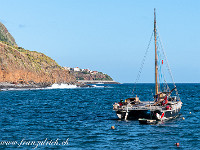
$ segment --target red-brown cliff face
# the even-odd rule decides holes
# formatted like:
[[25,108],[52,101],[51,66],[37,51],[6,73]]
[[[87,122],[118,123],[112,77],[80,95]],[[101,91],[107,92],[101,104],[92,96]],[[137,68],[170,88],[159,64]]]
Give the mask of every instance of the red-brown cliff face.
[[70,72],[66,70],[60,66],[53,60],[49,57],[43,54],[38,52],[25,50],[25,49],[0,42],[0,82],[19,83],[33,84],[36,83],[44,84],[61,83],[75,83],[76,81],[75,77],[72,75],[68,73]]

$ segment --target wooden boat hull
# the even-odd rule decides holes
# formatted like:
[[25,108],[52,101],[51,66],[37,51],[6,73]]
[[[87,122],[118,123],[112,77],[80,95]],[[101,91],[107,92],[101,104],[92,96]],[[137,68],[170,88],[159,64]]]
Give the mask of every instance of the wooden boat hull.
[[177,117],[178,115],[179,117],[180,109],[182,108],[179,108],[175,110],[169,110],[158,112],[154,112],[154,117],[153,118],[157,119],[155,120],[163,121],[173,119]]
[[136,120],[140,118],[150,118],[150,111],[148,110],[132,110],[128,112],[128,115],[126,112],[122,111],[116,111],[116,113],[119,119],[125,119],[126,114],[127,115],[127,119],[130,120]]
[[183,102],[177,102],[173,109],[167,110],[163,108],[157,109],[156,108],[154,109],[150,108],[150,107],[146,109],[134,109],[126,111],[124,110],[126,109],[121,110],[117,110],[116,113],[119,119],[138,120],[139,118],[150,119],[156,120],[158,121],[162,121],[172,119],[178,117],[181,109],[182,103]]

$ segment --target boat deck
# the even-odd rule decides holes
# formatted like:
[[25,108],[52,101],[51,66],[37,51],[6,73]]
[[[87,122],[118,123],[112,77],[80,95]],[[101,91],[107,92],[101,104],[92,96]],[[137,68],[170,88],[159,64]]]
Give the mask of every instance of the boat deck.
[[[163,111],[163,110],[167,111],[166,108],[166,106],[153,106],[154,102],[155,101],[150,101],[148,102],[142,102],[139,104],[134,105],[130,104],[124,105],[118,108],[118,111],[125,112],[135,110],[148,110],[153,111],[158,110]],[[177,102],[173,102],[170,104],[177,104]]]

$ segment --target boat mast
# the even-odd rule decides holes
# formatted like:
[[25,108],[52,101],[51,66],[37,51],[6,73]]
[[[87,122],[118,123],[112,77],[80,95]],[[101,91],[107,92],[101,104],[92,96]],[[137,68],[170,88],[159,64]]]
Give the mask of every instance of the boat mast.
[[159,91],[158,90],[158,66],[157,61],[158,63],[157,49],[157,42],[156,27],[156,11],[154,7],[154,33],[155,47],[155,95],[157,95]]

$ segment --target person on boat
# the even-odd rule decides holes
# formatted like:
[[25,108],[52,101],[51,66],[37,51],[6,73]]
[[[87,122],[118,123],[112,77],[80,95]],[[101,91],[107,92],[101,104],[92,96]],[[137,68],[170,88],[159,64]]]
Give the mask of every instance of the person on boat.
[[160,93],[156,94],[158,95],[154,95],[154,99],[156,99],[154,101],[156,102],[154,103],[155,105],[159,103],[160,99]]
[[172,109],[170,105],[167,105],[166,108],[166,110],[171,110]]
[[125,99],[124,103],[122,104],[126,105],[130,103],[130,99]]
[[158,100],[158,94],[156,95],[154,95],[155,102],[158,102],[159,98]]
[[138,104],[142,102],[140,101],[138,96],[137,98],[137,94],[134,101],[135,104]]
[[164,106],[168,103],[167,96],[165,96],[164,100],[162,102],[162,106]]
[[[154,96],[155,100],[155,103],[153,104],[154,106],[158,105],[162,105],[162,103],[166,98],[167,100],[167,98],[166,94],[165,94],[161,92],[162,93],[158,93],[158,94]],[[167,102],[168,104],[168,101]]]
[[119,106],[121,106],[123,105],[123,100],[121,99],[119,103],[118,102]]
[[113,110],[114,110],[118,109],[119,105],[120,104],[116,103],[113,105]]

